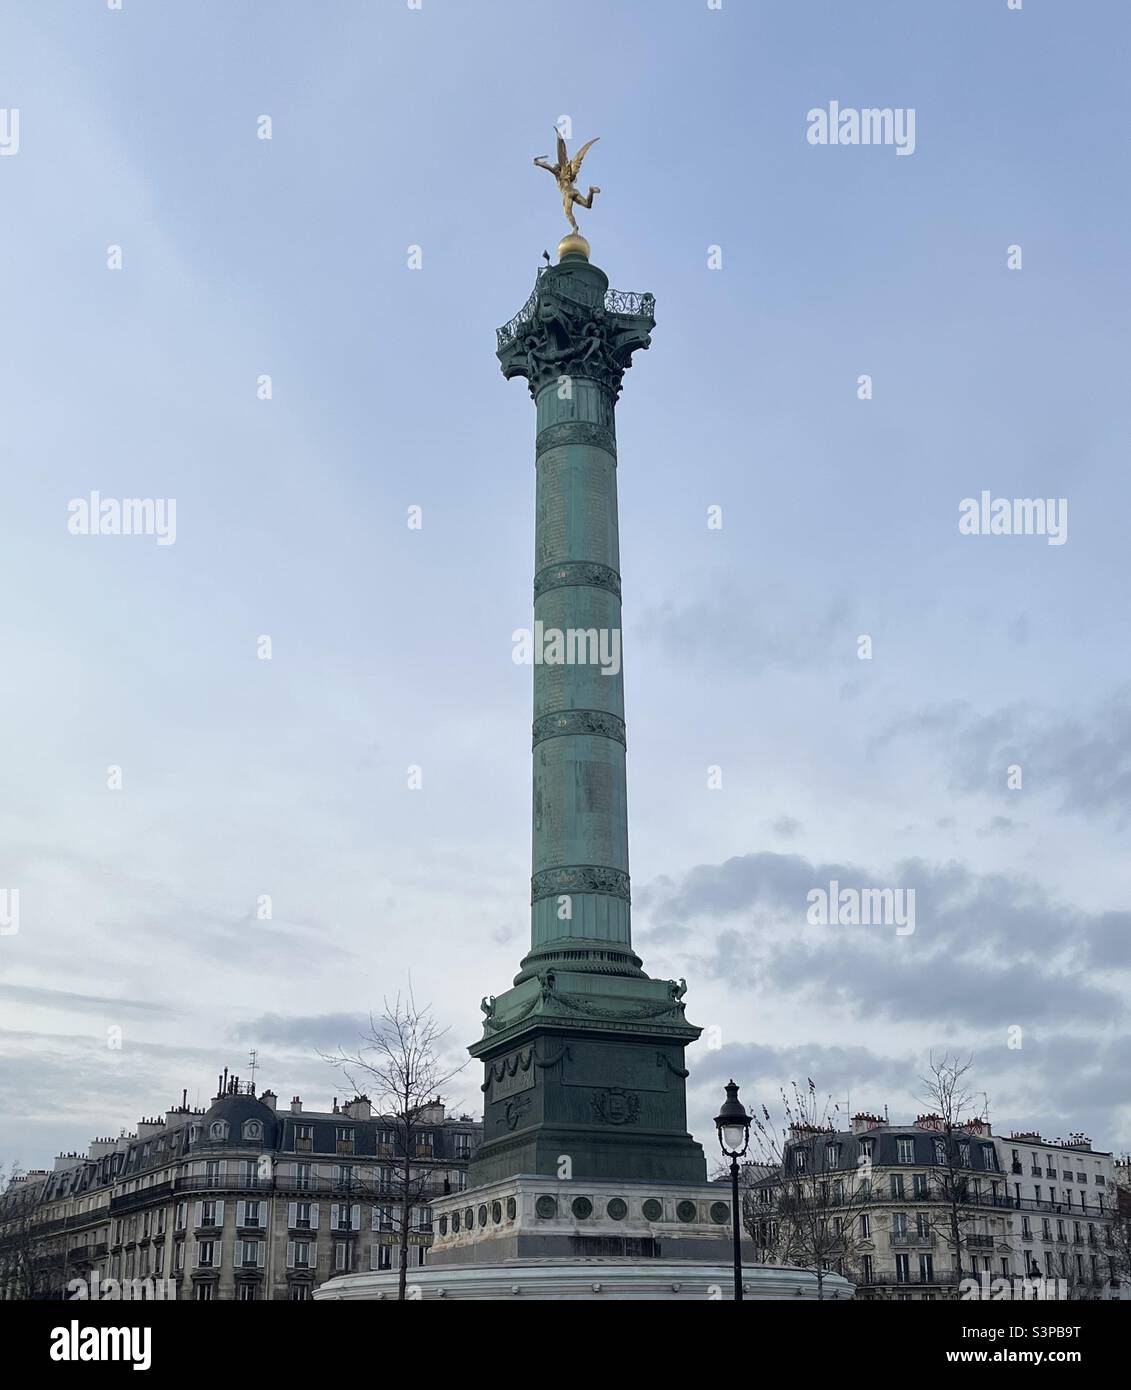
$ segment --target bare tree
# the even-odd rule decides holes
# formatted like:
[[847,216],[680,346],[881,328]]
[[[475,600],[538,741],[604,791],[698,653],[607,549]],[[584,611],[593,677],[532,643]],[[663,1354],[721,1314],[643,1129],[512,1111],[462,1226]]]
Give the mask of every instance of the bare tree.
[[0,1182],[0,1289],[7,1289],[10,1297],[17,1300],[39,1300],[57,1296],[66,1272],[66,1235],[45,1231],[41,1216],[42,1183],[27,1179],[19,1165],[13,1162]]
[[1112,1218],[1104,1233],[1104,1258],[1110,1283],[1116,1285],[1131,1282],[1131,1190],[1117,1184],[1115,1196],[1115,1207]]
[[389,1223],[398,1235],[399,1257],[398,1300],[406,1299],[412,1210],[426,1204],[435,1192],[434,1170],[420,1138],[427,1128],[430,1108],[439,1102],[443,1088],[468,1064],[450,1065],[441,1056],[441,1043],[448,1029],[439,1027],[427,1006],[417,1007],[410,982],[406,998],[384,999],[381,1016],[370,1016],[370,1028],[356,1053],[322,1054],[324,1059],[339,1067],[359,1097],[371,1091],[373,1107],[390,1137],[390,1164],[378,1189],[370,1194],[377,1205],[390,1213]]
[[781,1091],[782,1123],[777,1128],[764,1105],[761,1118],[755,1117],[750,1141],[755,1160],[749,1166],[743,1201],[743,1223],[761,1259],[814,1269],[817,1280],[817,1298],[823,1301],[825,1276],[832,1271],[850,1276],[855,1267],[862,1220],[873,1204],[870,1171],[847,1165],[835,1122],[840,1113],[830,1098],[818,1103],[815,1084],[809,1079],[806,1091],[793,1082],[790,1097]]
[[977,1215],[969,1204],[970,1134],[973,1123],[984,1124],[986,1117],[985,1096],[977,1106],[978,1097],[970,1088],[968,1076],[973,1064],[972,1056],[965,1061],[948,1053],[937,1062],[931,1057],[928,1075],[920,1078],[920,1101],[927,1105],[936,1122],[935,1162],[930,1171],[931,1197],[942,1209],[930,1218],[931,1227],[940,1233],[952,1252],[955,1288],[964,1277],[962,1252],[966,1241],[966,1228]]

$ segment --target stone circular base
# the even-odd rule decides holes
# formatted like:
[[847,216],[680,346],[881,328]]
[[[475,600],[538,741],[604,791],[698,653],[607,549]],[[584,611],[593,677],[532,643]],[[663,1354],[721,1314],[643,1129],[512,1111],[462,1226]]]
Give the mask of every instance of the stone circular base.
[[[524,1299],[551,1300],[577,1299],[721,1301],[734,1300],[733,1269],[728,1265],[707,1262],[586,1258],[506,1261],[498,1263],[409,1268],[407,1289],[409,1299]],[[743,1271],[744,1297],[752,1300],[817,1299],[817,1279],[811,1271],[788,1267],[757,1265]],[[394,1272],[348,1274],[328,1281],[314,1291],[314,1300],[397,1300],[398,1274]],[[852,1299],[855,1286],[831,1273],[824,1278],[824,1299]]]

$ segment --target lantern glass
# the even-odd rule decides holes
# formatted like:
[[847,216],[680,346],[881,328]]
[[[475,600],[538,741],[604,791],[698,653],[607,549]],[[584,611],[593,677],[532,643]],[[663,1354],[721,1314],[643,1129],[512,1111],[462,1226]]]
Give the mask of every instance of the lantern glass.
[[732,1153],[737,1153],[744,1147],[746,1135],[745,1127],[739,1124],[725,1124],[721,1130],[723,1145],[726,1150]]

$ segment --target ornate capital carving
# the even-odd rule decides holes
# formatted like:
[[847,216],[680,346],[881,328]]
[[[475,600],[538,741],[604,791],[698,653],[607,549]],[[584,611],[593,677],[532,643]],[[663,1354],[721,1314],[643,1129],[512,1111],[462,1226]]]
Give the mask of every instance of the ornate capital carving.
[[608,866],[566,866],[544,870],[533,875],[531,881],[531,894],[532,902],[544,897],[565,895],[577,893],[600,893],[630,901],[630,879],[626,872]]
[[547,739],[559,736],[577,734],[607,737],[625,746],[626,740],[624,721],[617,716],[607,712],[586,710],[567,710],[544,715],[534,721],[532,728],[532,742],[533,746]]
[[[599,293],[596,280],[580,278],[571,268],[558,265],[541,273],[526,306],[497,333],[497,353],[505,377],[525,376],[533,396],[545,386],[566,376],[590,379],[607,388],[615,398],[619,394],[624,371],[630,366],[633,352],[648,348],[654,321],[654,297],[649,294],[634,294],[608,290]],[[608,285],[601,271],[594,271],[601,286]]]
[[604,589],[621,599],[621,576],[609,566],[594,562],[565,562],[544,567],[534,577],[534,595],[535,601],[544,593],[555,588],[566,586],[586,586]]

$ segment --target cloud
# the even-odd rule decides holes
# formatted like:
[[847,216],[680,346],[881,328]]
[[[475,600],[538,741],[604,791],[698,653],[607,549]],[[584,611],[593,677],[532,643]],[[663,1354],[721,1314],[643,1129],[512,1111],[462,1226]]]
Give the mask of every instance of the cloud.
[[75,1012],[119,1015],[126,1014],[152,1014],[164,1016],[172,1012],[166,1005],[157,1002],[89,995],[33,986],[25,986],[10,984],[0,984],[0,998],[14,1002]]
[[[640,895],[650,921],[660,923],[660,932],[685,943],[703,939],[702,924],[717,921],[723,928],[692,968],[733,988],[792,994],[826,1005],[834,1002],[858,1017],[881,1017],[895,1021],[948,1020],[987,1028],[1035,1022],[1112,1022],[1124,1012],[1121,997],[1087,972],[1131,966],[1131,913],[1089,913],[1059,901],[1029,877],[976,873],[956,860],[934,865],[920,859],[903,860],[887,875],[849,865],[812,862],[799,855],[762,851],[691,869],[680,880],[662,879],[646,886]],[[835,880],[843,887],[898,888],[915,891],[915,934],[896,937],[893,926],[811,926],[806,917],[808,893]]]
[[964,792],[991,792],[1013,797],[1020,794],[1006,788],[1007,769],[1015,764],[1022,769],[1022,788],[1027,792],[1057,791],[1061,809],[1091,817],[1114,815],[1121,826],[1131,815],[1131,685],[1124,685],[1096,705],[1087,719],[1079,719],[1022,702],[980,716],[968,702],[958,701],[931,705],[890,722],[873,742],[880,747],[903,738],[919,737],[942,753],[951,766],[951,789]]
[[229,1034],[234,1040],[256,1045],[269,1044],[314,1052],[332,1052],[340,1046],[349,1051],[356,1048],[361,1037],[370,1031],[370,1019],[368,1015],[357,1013],[330,1013],[308,1016],[291,1016],[269,1013],[233,1026]]

